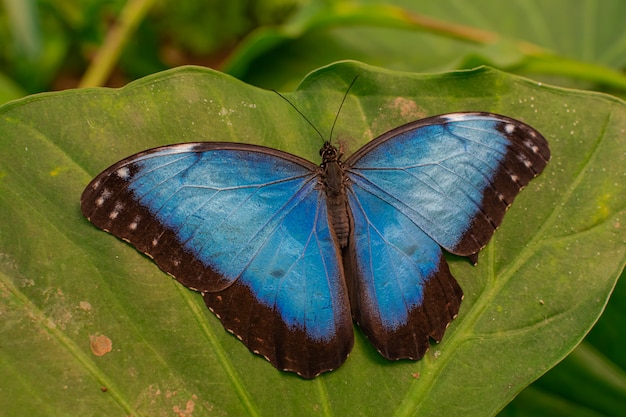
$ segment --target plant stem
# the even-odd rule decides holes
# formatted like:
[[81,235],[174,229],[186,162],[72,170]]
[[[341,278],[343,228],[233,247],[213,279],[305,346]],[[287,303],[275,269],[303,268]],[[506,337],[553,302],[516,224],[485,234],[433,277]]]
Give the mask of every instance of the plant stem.
[[101,86],[107,81],[126,43],[153,4],[155,0],[128,0],[121,12],[117,21],[108,33],[104,42],[84,74],[78,86],[82,88]]

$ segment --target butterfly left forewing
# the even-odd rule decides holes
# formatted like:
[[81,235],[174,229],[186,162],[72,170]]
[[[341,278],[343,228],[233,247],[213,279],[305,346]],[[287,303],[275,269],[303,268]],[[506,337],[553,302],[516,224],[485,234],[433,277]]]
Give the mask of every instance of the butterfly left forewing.
[[203,293],[207,306],[215,312],[226,328],[243,341],[251,350],[264,356],[278,368],[295,372],[307,378],[337,367],[344,361],[353,344],[349,305],[337,248],[329,229],[326,208],[317,185],[317,167],[301,158],[277,151],[251,145],[222,143],[194,143],[162,147],[137,154],[114,165],[96,177],[84,191],[80,202],[84,215],[97,226],[125,240],[154,259],[159,267],[187,286]]

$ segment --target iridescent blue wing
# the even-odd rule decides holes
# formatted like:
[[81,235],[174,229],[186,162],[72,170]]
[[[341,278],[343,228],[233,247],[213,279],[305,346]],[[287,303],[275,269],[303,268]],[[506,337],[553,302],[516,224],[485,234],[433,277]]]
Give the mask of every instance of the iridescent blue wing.
[[129,242],[142,252],[153,258],[160,267],[186,286],[203,293],[206,304],[220,319],[226,328],[244,342],[251,350],[264,356],[279,369],[293,371],[307,378],[337,367],[344,362],[353,344],[353,334],[348,299],[339,252],[330,230],[324,193],[318,188],[318,167],[298,157],[264,147],[227,143],[194,143],[162,147],[137,154],[112,166],[96,177],[84,191],[81,200],[83,214],[95,225]]
[[429,345],[429,336],[438,342],[452,318],[457,314],[462,297],[462,291],[450,273],[442,250],[476,259],[477,252],[485,246],[501,222],[505,212],[521,189],[545,167],[550,155],[547,142],[537,131],[519,121],[502,116],[485,113],[457,113],[423,119],[395,129],[373,140],[347,159],[344,165],[350,182],[348,192],[353,221],[353,235],[344,262],[354,317],[371,341],[384,356],[391,359],[405,358],[420,359]]

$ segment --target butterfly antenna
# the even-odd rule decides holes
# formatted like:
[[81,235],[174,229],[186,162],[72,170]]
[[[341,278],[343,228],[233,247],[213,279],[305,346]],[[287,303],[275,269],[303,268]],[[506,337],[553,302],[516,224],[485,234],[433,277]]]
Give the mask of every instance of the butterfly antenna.
[[[358,78],[358,75],[354,77],[354,78],[345,93],[343,97],[337,112],[331,128],[328,142],[332,141],[333,132],[342,108],[351,89],[355,83]],[[280,93],[275,90],[271,90],[284,100],[295,110],[300,114],[303,118],[317,133],[323,141],[325,141],[323,135],[320,131],[306,116],[303,112],[299,109],[290,101]]]
[[358,75],[356,75],[349,86],[344,95],[337,112],[333,123],[331,129],[329,138],[329,142],[332,140],[333,134],[334,129],[338,119],[340,113],[346,99],[351,89],[355,83],[358,78]]
[[284,100],[303,117],[306,122],[315,130],[322,140],[324,142],[324,138],[322,134],[316,126],[304,115],[302,111],[301,111],[290,101],[280,93],[275,90],[271,90]]

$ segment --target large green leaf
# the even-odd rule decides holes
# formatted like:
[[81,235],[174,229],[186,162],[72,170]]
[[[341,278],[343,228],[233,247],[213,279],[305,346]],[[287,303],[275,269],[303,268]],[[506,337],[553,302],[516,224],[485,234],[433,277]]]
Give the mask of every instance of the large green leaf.
[[551,144],[553,157],[545,172],[520,194],[491,243],[482,251],[477,268],[463,259],[449,257],[451,268],[467,295],[458,318],[451,324],[441,344],[434,346],[420,362],[389,362],[381,358],[358,331],[354,350],[342,368],[309,381],[277,371],[263,359],[250,353],[204,306],[200,295],[181,286],[130,246],[91,226],[80,214],[79,196],[90,179],[110,164],[130,154],[153,146],[186,141],[240,141],[276,147],[319,162],[320,139],[302,117],[274,93],[254,88],[225,75],[201,68],[182,68],[142,79],[124,88],[78,90],[32,96],[0,108],[0,368],[0,408],[10,415],[167,415],[194,411],[192,415],[493,415],[517,393],[570,352],[598,318],[625,262],[625,232],[626,186],[624,181],[626,105],[611,96],[552,88],[487,69],[434,75],[396,73],[347,61],[314,71],[288,98],[323,132],[328,132],[343,94],[356,74],[360,76],[340,114],[335,136],[347,155],[377,135],[404,122],[439,113],[469,110],[495,111],[523,120],[541,131]]
[[501,416],[532,417],[539,415],[549,415],[553,417],[580,417],[622,416],[626,407],[626,382],[624,346],[626,345],[626,336],[623,331],[626,314],[626,271],[623,271],[604,313],[598,322],[580,345],[565,359],[541,378],[523,391],[519,396],[502,411]]

